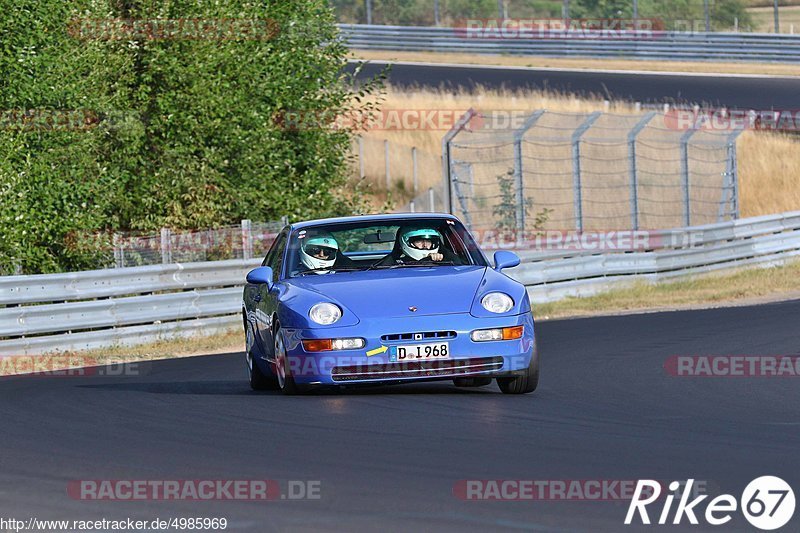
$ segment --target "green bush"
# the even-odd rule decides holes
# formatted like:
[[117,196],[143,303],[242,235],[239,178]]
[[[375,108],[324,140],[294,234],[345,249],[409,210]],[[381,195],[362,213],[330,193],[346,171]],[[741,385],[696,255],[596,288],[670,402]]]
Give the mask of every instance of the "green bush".
[[[351,131],[326,128],[290,132],[274,119],[289,110],[314,115],[326,111],[345,112],[353,106],[353,81],[341,74],[348,51],[337,39],[335,20],[326,0],[225,0],[214,2],[143,0],[0,0],[0,110],[86,110],[99,118],[92,126],[75,132],[67,128],[18,127],[18,119],[0,128],[0,273],[8,274],[19,268],[28,273],[89,268],[108,263],[108,254],[90,246],[71,246],[78,234],[135,230],[154,231],[163,226],[179,229],[214,227],[238,223],[239,219],[274,220],[286,215],[293,219],[348,213],[355,200],[340,192],[345,183]],[[69,23],[77,19],[238,19],[275,21],[277,33],[267,39],[150,39],[138,37],[123,40],[82,38]],[[362,96],[376,87],[377,81],[362,88]]]

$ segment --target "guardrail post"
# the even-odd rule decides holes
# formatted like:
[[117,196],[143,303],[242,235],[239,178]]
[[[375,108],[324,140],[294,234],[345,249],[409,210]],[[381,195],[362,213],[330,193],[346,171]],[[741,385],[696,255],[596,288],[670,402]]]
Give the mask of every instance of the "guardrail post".
[[243,253],[243,259],[247,260],[252,259],[253,255],[252,226],[251,220],[245,219],[241,221],[241,229]]
[[630,194],[631,224],[633,230],[639,230],[638,203],[638,184],[637,167],[636,144],[636,139],[639,133],[643,130],[656,114],[655,112],[649,112],[632,128],[628,135],[628,152],[629,164]]
[[359,170],[359,178],[363,179],[365,176],[364,150],[364,141],[362,137],[358,137],[358,148]]
[[410,204],[410,211],[411,213],[415,213],[415,201],[413,200],[411,200],[409,206]]
[[411,150],[412,160],[412,165],[413,187],[413,192],[416,197],[418,190],[418,167],[417,148],[413,146]]
[[602,114],[602,112],[594,112],[588,116],[586,120],[574,131],[571,139],[572,145],[573,171],[574,210],[576,221],[576,229],[579,233],[583,231],[582,192],[581,176],[580,153],[580,145],[581,137]]
[[694,126],[682,135],[680,140],[681,162],[681,172],[682,188],[684,208],[684,227],[691,226],[690,184],[688,148],[688,142],[697,130]]
[[524,239],[525,227],[526,205],[526,200],[524,190],[523,162],[522,151],[522,140],[525,134],[538,120],[545,112],[545,110],[537,110],[527,118],[520,128],[514,131],[514,170],[515,184],[516,216],[517,242],[522,243]]
[[456,123],[447,133],[443,138],[442,143],[442,154],[444,206],[450,214],[453,212],[453,207],[451,189],[452,163],[451,160],[451,143],[457,135],[476,114],[475,110],[470,108]]
[[162,260],[162,264],[168,264],[172,263],[171,232],[169,228],[161,228],[160,237],[160,248]]
[[114,251],[115,267],[118,268],[124,268],[124,251],[123,247],[121,243],[121,239],[119,234],[115,233],[112,238],[112,242]]
[[391,183],[390,166],[389,151],[390,153],[389,141],[384,139],[384,148],[385,166],[385,170],[386,188],[387,192],[390,191]]
[[435,195],[434,190],[432,187],[428,189],[429,195],[429,212],[434,212],[436,211],[435,206]]

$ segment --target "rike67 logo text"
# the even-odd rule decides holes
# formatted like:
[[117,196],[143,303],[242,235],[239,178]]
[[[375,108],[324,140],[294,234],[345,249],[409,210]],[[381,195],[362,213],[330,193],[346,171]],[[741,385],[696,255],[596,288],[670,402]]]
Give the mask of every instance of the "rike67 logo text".
[[[680,490],[683,482],[673,481],[668,487],[671,492],[663,500],[663,506],[656,522],[660,525],[670,524],[679,525],[684,518],[691,524],[698,525],[698,515],[711,525],[723,525],[732,520],[734,514],[739,508],[750,525],[762,530],[775,530],[785,525],[792,518],[795,508],[795,496],[793,490],[783,479],[772,476],[762,476],[750,482],[744,490],[739,501],[731,494],[722,494],[705,503],[705,511],[701,512],[702,504],[709,495],[699,495],[690,500],[694,479],[689,479],[685,485],[685,490]],[[639,480],[625,518],[625,524],[629,525],[638,520],[647,525],[652,523],[647,507],[660,499],[662,490],[660,482],[653,480]],[[672,508],[676,494],[680,498],[673,514]]]

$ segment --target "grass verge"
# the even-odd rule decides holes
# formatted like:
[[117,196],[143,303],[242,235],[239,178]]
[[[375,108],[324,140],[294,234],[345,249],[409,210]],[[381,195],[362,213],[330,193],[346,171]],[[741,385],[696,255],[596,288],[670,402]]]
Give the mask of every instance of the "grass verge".
[[614,290],[583,298],[570,297],[556,302],[533,305],[536,319],[548,319],[622,313],[633,311],[654,311],[755,304],[784,299],[800,298],[800,261],[791,261],[784,265],[768,268],[748,268],[698,275],[674,281],[654,284],[639,281],[629,287]]
[[[75,368],[167,359],[234,352],[244,352],[244,337],[239,327],[224,333],[206,336],[199,335],[188,338],[170,338],[151,343],[129,346],[120,345],[96,349],[76,351],[60,351],[40,356],[23,357],[23,361],[17,364],[13,357],[0,358],[0,376],[26,374],[32,371],[46,373]],[[46,361],[35,368],[31,368],[32,360],[42,358]]]

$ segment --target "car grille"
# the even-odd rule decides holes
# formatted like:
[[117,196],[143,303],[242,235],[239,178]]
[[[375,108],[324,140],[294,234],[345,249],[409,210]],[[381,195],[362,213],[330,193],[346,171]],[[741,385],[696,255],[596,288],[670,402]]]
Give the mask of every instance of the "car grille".
[[[389,334],[381,336],[381,340],[384,342],[412,341],[426,341],[444,339],[451,339],[456,337],[456,331],[434,331],[432,332],[400,333],[398,334]],[[415,335],[421,335],[421,338],[415,338]]]
[[376,379],[406,378],[452,376],[460,376],[495,371],[501,369],[503,365],[503,357],[489,357],[485,358],[461,359],[379,364],[348,366],[340,366],[332,368],[332,379],[337,382]]

